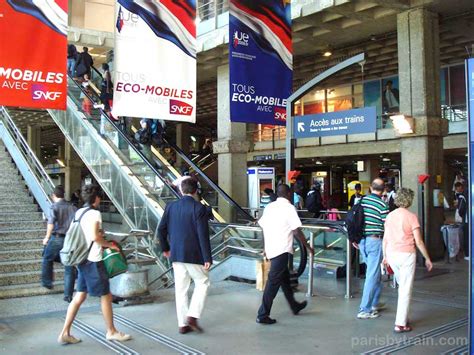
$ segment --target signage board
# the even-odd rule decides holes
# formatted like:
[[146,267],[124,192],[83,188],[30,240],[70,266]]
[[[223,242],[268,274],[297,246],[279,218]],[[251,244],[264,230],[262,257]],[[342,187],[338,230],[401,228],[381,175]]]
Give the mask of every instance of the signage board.
[[318,114],[299,116],[294,117],[293,124],[294,138],[305,138],[352,134],[367,133],[372,133],[376,131],[376,120],[377,116],[375,107],[365,107],[356,109]]

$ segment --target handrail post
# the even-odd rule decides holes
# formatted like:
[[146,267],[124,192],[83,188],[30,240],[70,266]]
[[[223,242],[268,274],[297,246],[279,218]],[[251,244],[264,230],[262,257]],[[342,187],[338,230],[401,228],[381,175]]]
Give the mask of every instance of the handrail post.
[[[307,293],[306,296],[309,297],[313,297],[314,295],[313,291],[314,285],[313,279],[314,261],[314,255],[310,253],[309,252],[308,264],[309,264],[307,289]],[[312,250],[314,247],[314,232],[310,232],[310,237],[309,244]]]
[[351,248],[352,246],[350,241],[348,237],[347,239],[346,256],[346,291],[345,298],[348,299],[352,298],[351,281],[352,272],[351,267]]

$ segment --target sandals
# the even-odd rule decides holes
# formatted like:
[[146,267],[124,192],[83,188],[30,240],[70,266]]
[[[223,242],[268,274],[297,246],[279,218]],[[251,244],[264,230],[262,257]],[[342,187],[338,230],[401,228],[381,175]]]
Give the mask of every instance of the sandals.
[[395,333],[403,333],[412,331],[412,329],[409,325],[403,326],[395,325],[394,330]]

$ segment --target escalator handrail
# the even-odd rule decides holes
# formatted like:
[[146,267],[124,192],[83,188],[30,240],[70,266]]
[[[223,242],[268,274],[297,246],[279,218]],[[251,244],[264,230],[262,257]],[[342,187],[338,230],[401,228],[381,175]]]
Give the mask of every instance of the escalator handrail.
[[[133,143],[130,139],[117,125],[108,115],[103,109],[97,108],[102,116],[114,127],[120,136],[128,145],[144,162],[161,180],[165,186],[166,186],[171,190],[175,197],[180,198],[179,194],[158,171],[153,165]],[[79,83],[74,80],[72,76],[68,74],[69,77],[82,92],[91,102],[95,102],[91,95],[85,91]],[[98,70],[94,68],[96,71]]]
[[[164,136],[163,141],[176,151],[179,156],[190,165],[192,169],[198,173],[200,177],[204,179],[208,185],[209,185],[221,195],[222,195],[227,202],[238,210],[244,215],[248,217],[249,221],[256,221],[253,217],[244,210],[241,207],[204,173],[202,171],[178,146],[170,142]],[[101,108],[101,113],[105,115],[110,122],[116,126],[115,122],[112,121],[105,113]],[[92,68],[98,75],[102,75],[98,69],[92,66]]]
[[248,217],[249,223],[256,220],[249,214],[238,204],[228,195],[203,172],[176,144],[169,142],[164,136],[163,138],[164,142],[168,144],[171,147],[179,154],[180,158],[187,162],[194,171],[198,173],[200,177],[204,179],[208,185],[209,185],[216,191],[231,205],[238,210],[244,215]]
[[[2,106],[0,108],[3,113],[4,118],[8,124],[7,130],[15,134],[12,138],[18,143],[19,143],[24,150],[26,156],[31,159],[31,163],[32,162],[36,171],[39,172],[41,178],[44,179],[53,192],[55,186],[52,180],[48,174],[45,170],[43,166],[39,161],[35,153],[31,149],[28,144],[23,135],[15,124],[11,117],[6,108]],[[47,197],[47,198],[51,203],[51,199],[49,195],[44,189],[42,184],[40,184],[40,187],[43,191]]]

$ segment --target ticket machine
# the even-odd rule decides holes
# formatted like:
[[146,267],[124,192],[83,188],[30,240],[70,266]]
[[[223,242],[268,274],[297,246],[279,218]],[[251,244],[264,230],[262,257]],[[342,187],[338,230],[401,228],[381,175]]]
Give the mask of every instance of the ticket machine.
[[275,167],[260,167],[256,166],[254,167],[250,167],[247,169],[248,183],[248,197],[250,212],[253,216],[257,216],[258,217],[256,213],[260,207],[260,203],[263,192],[267,188],[275,190]]

